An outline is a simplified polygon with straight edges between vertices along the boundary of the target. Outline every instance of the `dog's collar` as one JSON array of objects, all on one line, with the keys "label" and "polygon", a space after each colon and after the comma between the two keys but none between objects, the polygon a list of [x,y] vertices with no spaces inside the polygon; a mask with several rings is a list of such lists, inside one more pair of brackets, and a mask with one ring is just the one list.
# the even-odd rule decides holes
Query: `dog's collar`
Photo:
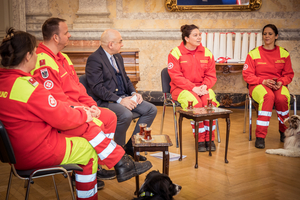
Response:
[{"label": "dog's collar", "polygon": [[154,195],[152,192],[145,191],[147,192],[142,192],[140,195],[140,197],[155,196]]}]

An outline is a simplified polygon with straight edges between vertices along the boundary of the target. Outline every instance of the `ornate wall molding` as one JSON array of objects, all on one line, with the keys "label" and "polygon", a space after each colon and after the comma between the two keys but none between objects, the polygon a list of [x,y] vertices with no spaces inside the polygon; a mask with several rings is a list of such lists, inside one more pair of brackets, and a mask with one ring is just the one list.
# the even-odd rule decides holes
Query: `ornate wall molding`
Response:
[{"label": "ornate wall molding", "polygon": [[[157,29],[153,30],[145,29],[144,30],[138,29],[130,29],[126,30],[122,29],[117,31],[121,33],[123,40],[181,40],[181,33],[179,30],[171,29]],[[104,32],[105,28],[99,29],[92,29],[88,30],[84,29],[70,29],[69,27],[69,31],[72,36],[69,40],[99,40],[102,33]],[[300,29],[279,29],[279,40],[300,40]],[[231,29],[200,29],[201,32],[258,32],[262,31],[258,29],[237,29],[239,30]],[[34,32],[29,32],[33,34],[41,41],[42,37],[41,31]]]},{"label": "ornate wall molding", "polygon": [[110,28],[112,25],[112,21],[109,17],[110,13],[107,8],[107,0],[79,0],[79,9],[76,14],[79,17],[74,21],[73,28],[76,29],[98,29],[99,27],[106,28]]},{"label": "ornate wall molding", "polygon": [[[124,40],[181,40],[181,33],[179,30],[169,29],[157,29],[153,30],[145,29],[144,30],[138,29],[130,29],[126,30],[121,28],[120,32]],[[91,30],[87,31],[82,30],[78,30],[72,29],[74,30],[70,30],[71,36],[72,34],[71,40],[98,40],[105,29]],[[279,40],[300,40],[300,29],[280,29],[279,32]],[[241,29],[235,30],[237,29],[200,29],[201,32],[259,32],[262,30],[254,29]]]},{"label": "ornate wall molding", "polygon": [[50,11],[49,10],[49,4],[48,0],[26,0],[25,6],[26,14],[26,30],[31,33],[36,32],[41,32],[42,25],[51,15]]}]

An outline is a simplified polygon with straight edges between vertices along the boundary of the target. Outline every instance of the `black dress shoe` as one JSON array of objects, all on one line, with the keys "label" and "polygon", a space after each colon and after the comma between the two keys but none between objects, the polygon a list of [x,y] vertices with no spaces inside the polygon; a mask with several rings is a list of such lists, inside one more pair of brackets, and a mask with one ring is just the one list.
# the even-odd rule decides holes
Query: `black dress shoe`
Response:
[{"label": "black dress shoe", "polygon": [[100,167],[100,168],[97,172],[97,178],[99,178],[101,180],[110,180],[116,178],[116,175],[115,170],[107,170]]},{"label": "black dress shoe", "polygon": [[257,148],[264,149],[265,147],[265,143],[264,138],[256,137],[255,146]]},{"label": "black dress shoe", "polygon": [[[97,188],[98,190],[103,189],[105,185],[104,182],[97,178]],[[72,173],[71,179],[72,185],[73,186],[75,187],[76,186],[75,179],[75,173]]]},{"label": "black dress shoe", "polygon": [[136,162],[135,162],[126,154],[124,154],[124,155],[121,159],[114,167],[115,169],[118,182],[122,182],[128,180],[133,177],[141,174],[149,170],[152,166],[151,162],[150,161],[140,162],[142,163]]},{"label": "black dress shoe", "polygon": [[284,132],[281,132],[279,129],[280,135],[280,141],[283,142],[284,142],[285,136]]},{"label": "black dress shoe", "polygon": [[198,152],[206,152],[206,147],[205,142],[198,142]]},{"label": "black dress shoe", "polygon": [[[211,141],[211,151],[215,151],[216,149],[216,147],[214,141]],[[207,141],[206,143],[205,141],[206,149],[208,152],[209,150],[209,141]]]}]

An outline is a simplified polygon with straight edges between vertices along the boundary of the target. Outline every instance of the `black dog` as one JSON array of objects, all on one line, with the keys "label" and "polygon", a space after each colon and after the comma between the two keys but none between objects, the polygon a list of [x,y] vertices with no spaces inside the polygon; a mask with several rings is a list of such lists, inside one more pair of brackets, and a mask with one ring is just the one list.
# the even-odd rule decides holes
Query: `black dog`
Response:
[{"label": "black dog", "polygon": [[145,181],[140,189],[138,193],[139,197],[138,198],[134,198],[134,200],[172,200],[174,195],[178,194],[182,187],[178,185],[172,183],[171,179],[166,175],[162,174],[158,171],[151,171],[146,177]]}]

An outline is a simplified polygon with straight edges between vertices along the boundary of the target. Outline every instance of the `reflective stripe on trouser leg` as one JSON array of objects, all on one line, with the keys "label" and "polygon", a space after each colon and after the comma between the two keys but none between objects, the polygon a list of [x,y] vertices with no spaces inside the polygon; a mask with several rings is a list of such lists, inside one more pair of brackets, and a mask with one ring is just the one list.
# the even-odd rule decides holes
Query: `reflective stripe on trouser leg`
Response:
[{"label": "reflective stripe on trouser leg", "polygon": [[275,108],[277,113],[279,124],[279,130],[284,133],[287,128],[284,124],[284,120],[289,117],[290,96],[290,94],[287,87],[283,86],[279,89],[280,90],[274,91],[275,99]]},{"label": "reflective stripe on trouser leg", "polygon": [[[199,122],[198,135],[198,142],[204,142],[205,140],[205,129],[203,123],[203,121],[201,121]],[[191,124],[194,137],[195,139],[195,122],[192,120],[190,120],[190,122]]]},{"label": "reflective stripe on trouser leg", "polygon": [[89,143],[90,143],[97,153],[99,158],[100,158],[99,164],[103,164],[107,166],[109,168],[111,168],[121,159],[125,152],[123,148],[115,143],[112,139],[106,137],[104,133],[99,126],[95,125],[95,123],[94,122],[90,122],[88,128],[84,134],[81,136],[87,139]]},{"label": "reflective stripe on trouser leg", "polygon": [[[102,121],[97,118],[93,118],[93,122],[97,125],[103,130],[105,129],[105,125]],[[107,132],[103,131],[106,137],[110,138],[111,139],[115,138],[114,137],[114,131],[113,133],[109,132]]]},{"label": "reflective stripe on trouser leg", "polygon": [[114,112],[110,110],[107,108],[103,108],[99,107],[100,111],[101,111],[100,115],[98,119],[103,122],[104,126],[103,132],[105,133],[108,138],[113,139],[116,128],[117,122],[117,117]]},{"label": "reflective stripe on trouser leg", "polygon": [[[216,99],[216,96],[213,90],[209,89],[208,90],[209,94],[205,95],[204,95],[200,97],[202,101],[205,106],[207,105],[207,98],[208,98],[212,99],[212,103],[215,107],[219,107],[220,104],[219,103]],[[206,131],[205,132],[205,141],[209,141],[209,120],[205,120],[204,123],[204,127]],[[213,120],[212,133],[212,141],[214,141],[215,137],[215,124],[216,124],[215,120]]]},{"label": "reflective stripe on trouser leg", "polygon": [[97,189],[97,181],[96,174],[98,165],[97,161],[98,159],[96,151],[95,151],[87,140],[81,137],[73,137],[69,138],[66,138],[66,152],[63,160],[60,165],[74,163],[78,164],[82,167],[83,171],[76,171],[75,181],[76,183],[76,187],[77,199],[82,200],[98,200]]},{"label": "reflective stripe on trouser leg", "polygon": [[[191,92],[187,90],[182,90],[178,96],[177,102],[178,101],[181,105],[181,107],[185,109],[188,105],[188,101],[193,101],[193,106],[197,108],[198,107],[203,107],[202,101],[201,100],[197,94],[193,92]],[[205,131],[204,127],[203,122],[199,122],[198,137],[198,142],[204,142],[205,140]],[[192,130],[193,128],[193,134],[195,138],[195,128],[194,123],[191,119]]]},{"label": "reflective stripe on trouser leg", "polygon": [[272,114],[272,110],[274,103],[274,95],[273,91],[269,88],[263,85],[259,85],[254,88],[254,89],[250,86],[249,90],[253,89],[251,95],[254,100],[259,104],[258,111],[258,116],[256,124],[256,137],[264,138],[266,137],[270,119]]},{"label": "reflective stripe on trouser leg", "polygon": [[[205,141],[207,141],[208,143],[209,139],[209,120],[205,120],[204,122],[205,134]],[[212,137],[211,141],[214,141],[215,137],[215,132],[216,124],[215,120],[213,120],[212,129]]]}]

